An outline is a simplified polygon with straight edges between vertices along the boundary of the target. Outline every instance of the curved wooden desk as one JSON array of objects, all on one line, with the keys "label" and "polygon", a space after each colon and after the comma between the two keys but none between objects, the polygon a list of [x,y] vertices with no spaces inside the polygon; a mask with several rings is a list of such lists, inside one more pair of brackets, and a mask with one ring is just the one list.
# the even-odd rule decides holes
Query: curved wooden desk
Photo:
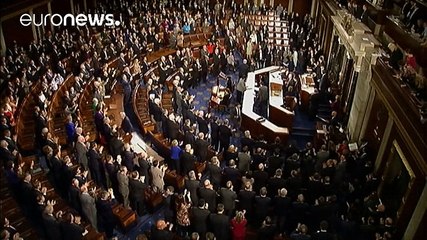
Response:
[{"label": "curved wooden desk", "polygon": [[256,75],[276,70],[280,67],[272,66],[249,73],[246,82],[247,89],[244,93],[243,97],[242,112],[242,128],[245,130],[250,130],[253,136],[257,136],[264,135],[265,139],[271,142],[277,137],[281,139],[283,143],[287,142],[289,134],[289,130],[285,127],[281,127],[266,119],[262,122],[256,120],[262,117],[254,112],[253,108],[255,100],[255,90],[257,90],[255,87],[255,77]]},{"label": "curved wooden desk", "polygon": [[71,88],[71,87],[75,82],[75,77],[71,74],[66,77],[66,78],[62,84],[54,94],[53,93],[52,99],[47,111],[48,117],[51,121],[48,121],[48,129],[52,136],[58,137],[58,144],[65,145],[67,142],[66,138],[67,138],[64,126],[65,124],[65,112],[63,100],[64,100],[65,91]]}]

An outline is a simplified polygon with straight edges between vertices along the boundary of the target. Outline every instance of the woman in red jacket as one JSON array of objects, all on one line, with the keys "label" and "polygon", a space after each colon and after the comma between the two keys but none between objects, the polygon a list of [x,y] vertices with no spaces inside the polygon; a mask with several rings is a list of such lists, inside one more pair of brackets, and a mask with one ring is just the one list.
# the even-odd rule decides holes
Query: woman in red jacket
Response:
[{"label": "woman in red jacket", "polygon": [[245,218],[245,209],[243,212],[239,211],[237,212],[235,217],[231,220],[231,224],[232,234],[233,240],[244,240],[246,235],[246,229],[247,221]]}]

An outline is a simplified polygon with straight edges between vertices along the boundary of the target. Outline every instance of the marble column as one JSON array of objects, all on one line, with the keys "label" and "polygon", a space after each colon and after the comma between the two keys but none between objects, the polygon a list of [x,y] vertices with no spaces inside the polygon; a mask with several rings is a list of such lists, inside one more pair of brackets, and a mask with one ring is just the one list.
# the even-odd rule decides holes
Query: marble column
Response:
[{"label": "marble column", "polygon": [[[36,27],[34,24],[33,20],[31,24],[31,25],[33,36],[33,40],[36,42],[38,42],[38,37]],[[33,15],[33,9],[30,9],[29,12],[30,15]]]},{"label": "marble column", "polygon": [[[47,6],[48,8],[48,12],[52,18],[52,13],[51,2],[48,2]],[[54,34],[54,28],[53,24],[50,24],[51,28],[51,32],[53,36]]]},{"label": "marble column", "polygon": [[74,8],[74,1],[72,0],[70,0],[71,12],[74,16],[75,13]]},{"label": "marble column", "polygon": [[386,126],[382,139],[375,162],[374,167],[374,172],[377,172],[382,162],[386,151],[390,151],[390,149],[387,149],[388,143],[389,143],[388,139],[389,140],[394,123],[393,118],[390,114]]},{"label": "marble column", "polygon": [[312,0],[311,10],[310,15],[314,20],[316,16],[317,0]]},{"label": "marble column", "polygon": [[417,231],[421,231],[423,230],[418,230],[419,228],[422,229],[423,226],[421,225],[422,223],[423,215],[426,213],[427,209],[427,184],[425,184],[421,195],[419,199],[415,209],[410,220],[407,228],[404,234],[402,239],[405,240],[410,240],[415,239],[415,235]]},{"label": "marble column", "polygon": [[368,104],[369,100],[372,96],[371,91],[372,86],[369,84],[371,80],[372,76],[372,72],[370,63],[367,59],[363,59],[357,79],[353,79],[353,81],[357,81],[354,93],[347,126],[350,136],[350,141],[358,141],[361,135],[361,131],[367,109]]},{"label": "marble column", "polygon": [[0,22],[0,42],[1,56],[5,56],[6,52],[6,45],[4,37],[3,29],[2,26],[2,22]]},{"label": "marble column", "polygon": [[88,9],[87,11],[87,0],[83,0],[83,5],[85,13],[87,13]]}]

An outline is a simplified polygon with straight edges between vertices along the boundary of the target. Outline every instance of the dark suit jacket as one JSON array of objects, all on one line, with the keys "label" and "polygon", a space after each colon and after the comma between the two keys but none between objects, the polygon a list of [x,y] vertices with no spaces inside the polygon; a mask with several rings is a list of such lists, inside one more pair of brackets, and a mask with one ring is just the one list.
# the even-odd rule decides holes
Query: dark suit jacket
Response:
[{"label": "dark suit jacket", "polygon": [[235,201],[237,198],[237,193],[227,188],[221,188],[219,192],[219,193],[221,197],[221,201],[224,206],[224,209],[227,211],[236,209],[235,208]]},{"label": "dark suit jacket", "polygon": [[196,207],[193,207],[191,211],[191,225],[194,231],[199,233],[202,237],[207,231],[207,221],[210,214],[209,210],[205,209],[201,209]]},{"label": "dark suit jacket", "polygon": [[207,168],[207,172],[209,176],[210,181],[215,184],[220,186],[222,177],[221,168],[213,164],[208,164]]},{"label": "dark suit jacket", "polygon": [[223,240],[230,239],[230,231],[229,233],[230,225],[229,217],[223,214],[211,214],[209,217],[209,225],[216,238],[219,239]]},{"label": "dark suit jacket", "polygon": [[264,219],[264,217],[268,215],[270,206],[271,204],[271,199],[268,197],[266,197],[256,196],[254,201],[255,203],[255,213],[259,216],[263,216],[262,219]]},{"label": "dark suit jacket", "polygon": [[267,172],[263,171],[262,171],[256,170],[258,171],[254,171],[253,176],[254,180],[253,188],[256,193],[258,193],[261,188],[267,185],[268,177],[269,177]]},{"label": "dark suit jacket", "polygon": [[42,216],[46,234],[49,240],[53,240],[62,239],[60,224],[54,216],[51,216],[43,213]]},{"label": "dark suit jacket", "polygon": [[190,195],[193,207],[194,206],[198,206],[198,195],[197,191],[200,186],[200,181],[196,180],[185,179],[185,189],[187,189],[190,193]]},{"label": "dark suit jacket", "polygon": [[145,189],[147,188],[147,185],[138,180],[133,179],[129,179],[129,197],[130,201],[140,202],[144,202]]},{"label": "dark suit jacket", "polygon": [[126,116],[122,121],[121,125],[121,129],[126,133],[131,133],[133,131],[133,127],[128,117]]},{"label": "dark suit jacket", "polygon": [[176,123],[170,120],[169,119],[167,123],[168,129],[168,134],[170,139],[178,139],[179,127],[180,126]]},{"label": "dark suit jacket", "polygon": [[[219,129],[219,140],[225,144],[229,144],[230,140],[231,135],[232,137],[232,132],[230,128],[224,125],[220,125],[218,131]],[[226,147],[228,147],[227,145]]]},{"label": "dark suit jacket", "polygon": [[279,189],[284,188],[286,184],[286,180],[282,178],[279,178],[273,177],[268,180],[268,185],[267,187],[268,191],[268,195],[271,196],[275,196],[277,193]]},{"label": "dark suit jacket", "polygon": [[210,212],[214,212],[215,211],[217,206],[216,201],[216,192],[213,190],[202,187],[200,188],[199,189],[199,198],[203,198],[208,204],[208,208]]},{"label": "dark suit jacket", "polygon": [[72,223],[65,222],[61,222],[61,228],[63,235],[63,240],[79,240],[83,238],[82,234],[84,233],[84,228],[76,224]]},{"label": "dark suit jacket", "polygon": [[106,229],[110,228],[114,228],[116,224],[116,218],[114,214],[113,215],[112,207],[114,203],[115,202],[111,201],[99,199],[96,203],[97,210],[99,217],[99,224],[103,226],[105,230]]},{"label": "dark suit jacket", "polygon": [[209,143],[205,140],[201,139],[197,139],[195,142],[194,147],[195,145],[195,154],[198,158],[202,162],[207,160],[208,149]]},{"label": "dark suit jacket", "polygon": [[253,211],[253,207],[255,195],[255,193],[256,192],[252,191],[241,190],[238,195],[239,203],[239,209],[241,210],[245,210],[249,213],[248,216]]},{"label": "dark suit jacket", "polygon": [[80,190],[77,188],[73,186],[71,186],[68,193],[68,196],[71,207],[78,211],[81,215],[82,213],[82,212],[80,200]]},{"label": "dark suit jacket", "polygon": [[199,126],[199,131],[205,133],[206,135],[209,131],[208,126],[208,122],[204,119],[200,117],[197,116],[196,119]]},{"label": "dark suit jacket", "polygon": [[224,182],[229,181],[231,181],[234,187],[238,187],[240,183],[241,174],[239,170],[236,168],[226,167],[224,170]]},{"label": "dark suit jacket", "polygon": [[189,144],[191,144],[193,147],[195,143],[195,139],[194,134],[188,131],[187,130],[184,134],[184,145]]},{"label": "dark suit jacket", "polygon": [[184,151],[181,155],[180,158],[182,172],[186,175],[190,171],[194,169],[194,165],[196,161],[196,160],[195,156],[189,153]]}]

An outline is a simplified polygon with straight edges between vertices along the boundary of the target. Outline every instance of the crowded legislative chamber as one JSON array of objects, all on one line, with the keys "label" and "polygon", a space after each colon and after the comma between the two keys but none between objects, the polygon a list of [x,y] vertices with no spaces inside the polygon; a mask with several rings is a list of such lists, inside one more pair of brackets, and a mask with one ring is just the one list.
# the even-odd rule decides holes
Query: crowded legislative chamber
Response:
[{"label": "crowded legislative chamber", "polygon": [[139,239],[242,240],[246,239],[307,240],[358,240],[427,239],[427,55],[427,0],[418,0],[0,0],[0,200],[1,240],[29,239],[64,240]]}]

